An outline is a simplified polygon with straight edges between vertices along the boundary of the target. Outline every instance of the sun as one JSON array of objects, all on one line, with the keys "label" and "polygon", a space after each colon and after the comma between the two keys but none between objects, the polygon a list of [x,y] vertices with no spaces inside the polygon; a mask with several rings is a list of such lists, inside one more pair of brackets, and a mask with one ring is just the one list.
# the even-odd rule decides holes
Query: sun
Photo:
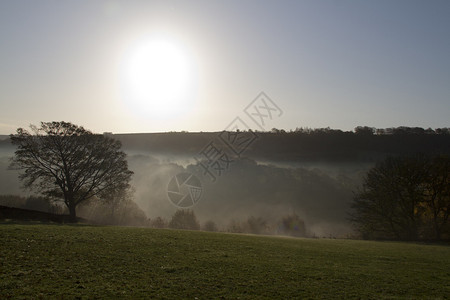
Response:
[{"label": "sun", "polygon": [[191,103],[194,76],[192,68],[192,63],[183,47],[171,40],[162,38],[153,38],[136,43],[130,50],[126,57],[124,67],[123,86],[125,93],[126,100],[131,107],[138,112],[153,117],[168,118],[188,109]]}]

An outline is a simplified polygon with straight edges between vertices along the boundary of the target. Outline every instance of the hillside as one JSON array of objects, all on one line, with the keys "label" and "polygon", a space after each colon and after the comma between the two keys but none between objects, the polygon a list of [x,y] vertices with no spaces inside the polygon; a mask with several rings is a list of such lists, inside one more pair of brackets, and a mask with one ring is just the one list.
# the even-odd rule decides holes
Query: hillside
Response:
[{"label": "hillside", "polygon": [[[450,153],[450,134],[415,134],[402,132],[394,134],[357,134],[353,132],[345,132],[327,129],[308,132],[255,132],[256,138],[242,155],[250,158],[274,161],[317,161],[340,162],[375,161],[387,155],[400,155],[420,152],[425,153]],[[156,153],[169,153],[175,155],[196,155],[212,141],[217,144],[226,147],[220,137],[221,132],[189,133],[181,133],[173,132],[171,133],[124,134],[115,134],[114,137],[122,142],[124,149],[132,151],[146,151]],[[251,136],[247,131],[243,136]]]},{"label": "hillside", "polygon": [[[29,221],[34,221],[47,223],[51,222],[60,223],[70,223],[69,215],[62,215],[33,210],[10,207],[0,205],[0,221],[5,221],[10,220],[14,222]],[[78,221],[87,221],[80,218],[78,218]]]},{"label": "hillside", "polygon": [[[274,129],[270,132],[241,132],[240,138],[250,137],[255,138],[242,154],[253,159],[262,159],[276,161],[325,161],[334,162],[373,161],[388,155],[400,155],[420,152],[425,153],[450,153],[450,135],[447,128],[428,131],[421,128],[398,127],[384,130],[379,134],[372,133],[335,130],[327,128],[323,129],[305,130],[290,132]],[[160,153],[175,155],[191,156],[197,154],[211,142],[226,148],[224,141],[227,137],[221,132],[168,132],[164,133],[107,134],[122,142],[124,150],[135,152]],[[6,135],[2,140],[0,135],[0,150],[7,151],[13,150]]]}]

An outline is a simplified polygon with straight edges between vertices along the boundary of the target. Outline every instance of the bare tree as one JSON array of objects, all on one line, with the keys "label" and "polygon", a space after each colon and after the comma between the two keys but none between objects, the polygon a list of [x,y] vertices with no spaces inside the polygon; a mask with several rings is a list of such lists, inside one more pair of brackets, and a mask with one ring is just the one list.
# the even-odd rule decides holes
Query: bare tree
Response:
[{"label": "bare tree", "polygon": [[120,142],[106,136],[93,133],[79,126],[66,122],[41,122],[40,128],[30,124],[31,133],[22,128],[17,129],[17,134],[10,136],[13,144],[17,146],[10,168],[23,171],[18,175],[26,188],[33,189],[46,196],[64,202],[69,210],[71,220],[76,222],[76,206],[93,197],[108,199],[129,188],[129,182],[133,173],[128,168],[125,153],[120,150],[121,146]]}]

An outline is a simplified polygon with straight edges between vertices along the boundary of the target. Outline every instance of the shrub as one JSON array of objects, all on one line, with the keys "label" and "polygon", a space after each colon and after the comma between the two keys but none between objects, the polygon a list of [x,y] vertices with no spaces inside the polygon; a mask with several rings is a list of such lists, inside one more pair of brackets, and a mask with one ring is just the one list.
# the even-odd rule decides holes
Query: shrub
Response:
[{"label": "shrub", "polygon": [[200,229],[200,225],[193,211],[191,210],[177,210],[173,216],[169,224],[170,229],[171,228],[178,229],[199,230]]},{"label": "shrub", "polygon": [[289,215],[288,215],[282,218],[279,228],[279,233],[284,234],[297,237],[302,237],[306,236],[306,230],[304,222],[298,215],[294,213],[295,214]]},{"label": "shrub", "polygon": [[211,220],[208,221],[204,224],[203,229],[206,231],[218,231],[217,225]]}]

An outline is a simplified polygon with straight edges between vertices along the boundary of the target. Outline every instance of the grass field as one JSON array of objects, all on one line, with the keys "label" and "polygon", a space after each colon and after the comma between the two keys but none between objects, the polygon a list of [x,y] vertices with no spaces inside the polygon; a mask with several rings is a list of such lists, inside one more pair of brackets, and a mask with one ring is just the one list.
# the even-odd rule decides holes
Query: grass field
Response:
[{"label": "grass field", "polygon": [[248,299],[261,298],[273,299],[312,298],[401,298],[408,299],[417,298],[448,299],[450,295],[450,247],[444,246],[400,243],[318,239],[297,239],[155,229],[56,225],[25,225],[3,224],[0,228],[0,299],[17,298],[29,299],[120,298]]}]

